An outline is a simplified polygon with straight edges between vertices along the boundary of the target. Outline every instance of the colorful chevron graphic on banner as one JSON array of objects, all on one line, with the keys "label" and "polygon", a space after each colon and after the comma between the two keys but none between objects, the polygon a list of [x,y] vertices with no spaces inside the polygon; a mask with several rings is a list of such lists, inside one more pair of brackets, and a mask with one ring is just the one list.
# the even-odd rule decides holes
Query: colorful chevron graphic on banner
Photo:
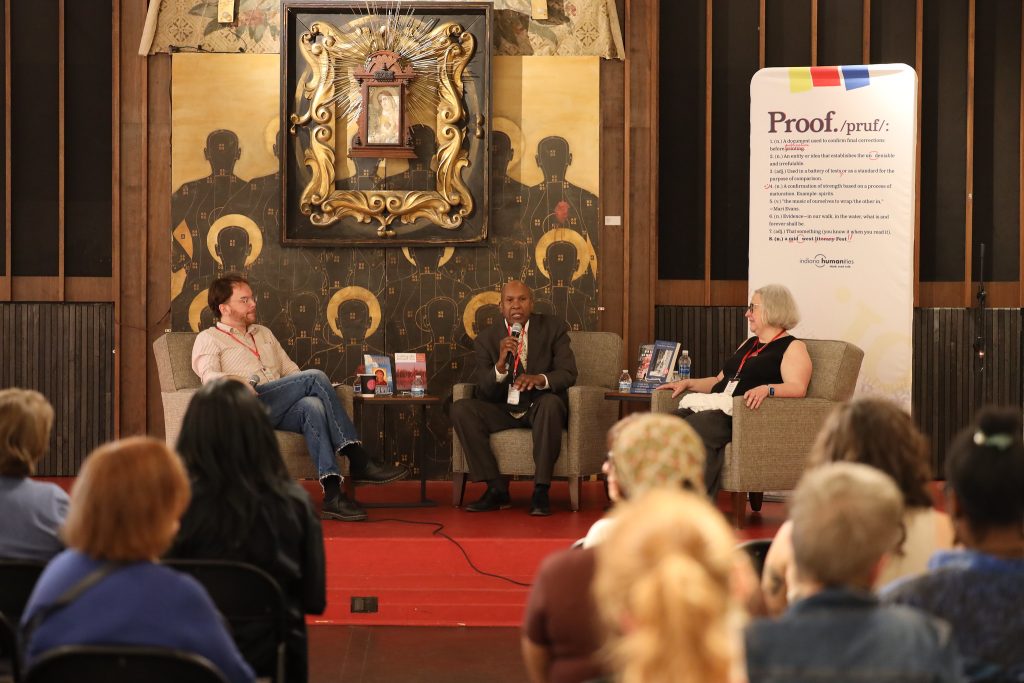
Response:
[{"label": "colorful chevron graphic on banner", "polygon": [[868,66],[832,66],[830,67],[789,67],[790,91],[794,93],[809,91],[813,88],[844,86],[847,91],[871,85]]}]

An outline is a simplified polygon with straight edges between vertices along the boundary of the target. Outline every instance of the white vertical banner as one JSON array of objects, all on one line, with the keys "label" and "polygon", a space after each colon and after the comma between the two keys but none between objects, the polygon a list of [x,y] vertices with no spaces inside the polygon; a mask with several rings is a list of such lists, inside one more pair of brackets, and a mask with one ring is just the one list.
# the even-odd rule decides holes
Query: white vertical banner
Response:
[{"label": "white vertical banner", "polygon": [[785,284],[794,294],[803,318],[793,334],[800,337],[850,341],[866,351],[857,391],[886,396],[909,408],[911,397],[914,218],[917,79],[913,68],[902,64],[827,67],[768,68],[757,72],[751,82],[749,289],[770,283]]}]

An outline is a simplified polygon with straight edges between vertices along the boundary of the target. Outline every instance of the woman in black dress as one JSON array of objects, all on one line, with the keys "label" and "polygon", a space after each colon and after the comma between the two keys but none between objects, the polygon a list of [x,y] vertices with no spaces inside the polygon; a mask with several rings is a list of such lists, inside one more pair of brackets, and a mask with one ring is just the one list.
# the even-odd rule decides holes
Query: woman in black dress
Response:
[{"label": "woman in black dress", "polygon": [[724,448],[732,439],[732,400],[734,396],[743,396],[747,408],[757,410],[764,400],[779,397],[805,397],[812,370],[812,364],[805,344],[788,333],[799,321],[799,313],[792,295],[785,286],[774,284],[755,290],[745,313],[752,334],[724,364],[723,369],[715,376],[696,379],[685,379],[663,385],[659,388],[672,390],[674,397],[689,391],[674,413],[686,420],[703,439],[707,452],[705,482],[708,493],[713,499],[721,486],[721,471],[724,459]]}]

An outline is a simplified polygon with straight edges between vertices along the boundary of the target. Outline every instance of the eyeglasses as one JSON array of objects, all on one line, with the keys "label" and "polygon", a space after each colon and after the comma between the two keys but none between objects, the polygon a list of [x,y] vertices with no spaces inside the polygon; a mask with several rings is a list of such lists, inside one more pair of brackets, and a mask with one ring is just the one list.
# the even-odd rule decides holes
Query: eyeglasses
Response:
[{"label": "eyeglasses", "polygon": [[753,313],[753,311],[761,306],[761,304],[749,303],[747,307],[746,308],[746,312],[749,313]]}]

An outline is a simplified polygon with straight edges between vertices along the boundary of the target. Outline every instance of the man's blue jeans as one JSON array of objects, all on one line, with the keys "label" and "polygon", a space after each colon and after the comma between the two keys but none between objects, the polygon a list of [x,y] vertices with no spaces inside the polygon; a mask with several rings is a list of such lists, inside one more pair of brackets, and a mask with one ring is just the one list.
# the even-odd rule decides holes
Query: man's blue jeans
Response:
[{"label": "man's blue jeans", "polygon": [[276,429],[303,434],[310,454],[317,469],[320,481],[329,476],[341,476],[336,460],[336,453],[347,445],[359,442],[357,430],[342,407],[335,390],[327,376],[321,370],[305,370],[282,378],[256,386],[258,397],[268,407],[270,420]]}]

